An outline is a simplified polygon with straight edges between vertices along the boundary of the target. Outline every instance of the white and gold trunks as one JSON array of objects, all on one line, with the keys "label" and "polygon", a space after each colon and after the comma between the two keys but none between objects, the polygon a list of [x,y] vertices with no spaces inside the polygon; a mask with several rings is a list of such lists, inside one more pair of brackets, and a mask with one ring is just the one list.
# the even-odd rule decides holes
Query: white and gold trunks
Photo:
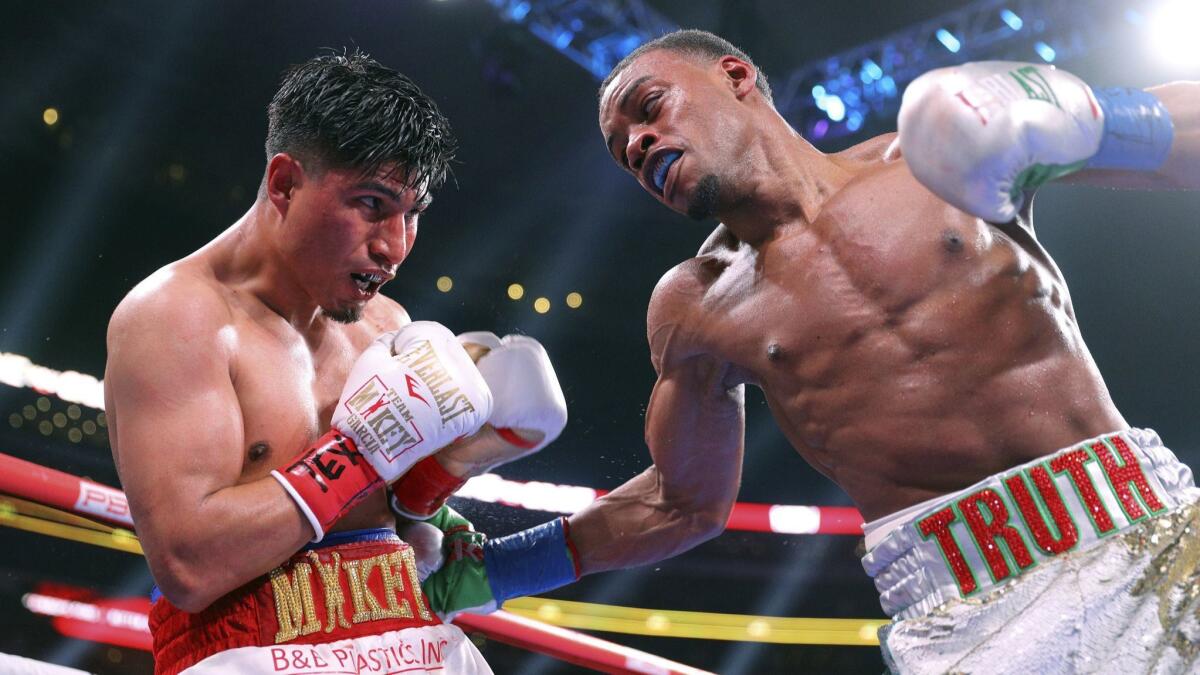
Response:
[{"label": "white and gold trunks", "polygon": [[888,667],[901,673],[947,672],[978,673],[1193,672],[1200,647],[1200,524],[1195,523],[1200,496],[1189,469],[1150,430],[1132,429],[1088,440],[988,478],[957,493],[933,499],[866,525],[868,550],[862,564],[879,589],[882,607],[895,621],[880,632]]}]

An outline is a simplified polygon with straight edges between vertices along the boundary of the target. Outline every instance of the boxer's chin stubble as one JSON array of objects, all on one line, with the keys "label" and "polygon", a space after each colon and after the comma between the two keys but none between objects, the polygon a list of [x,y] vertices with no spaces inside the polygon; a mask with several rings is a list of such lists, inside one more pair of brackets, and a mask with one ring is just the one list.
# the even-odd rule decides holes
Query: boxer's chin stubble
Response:
[{"label": "boxer's chin stubble", "polygon": [[322,307],[321,311],[324,316],[338,323],[345,324],[351,324],[360,320],[362,313],[362,306],[352,305],[351,306],[338,308],[330,308]]},{"label": "boxer's chin stubble", "polygon": [[689,197],[687,205],[687,215],[691,218],[698,221],[713,217],[716,213],[720,188],[720,182],[716,174],[709,174],[702,177]]}]

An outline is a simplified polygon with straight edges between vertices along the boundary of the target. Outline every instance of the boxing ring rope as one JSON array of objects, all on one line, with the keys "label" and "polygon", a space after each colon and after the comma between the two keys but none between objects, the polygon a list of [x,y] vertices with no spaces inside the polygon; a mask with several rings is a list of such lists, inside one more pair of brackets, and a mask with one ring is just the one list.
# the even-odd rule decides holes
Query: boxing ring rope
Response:
[{"label": "boxing ring rope", "polygon": [[[740,502],[734,505],[726,529],[736,531],[767,532],[798,535],[822,534],[862,536],[863,517],[854,507],[769,504]],[[575,513],[605,494],[606,490],[541,482],[524,482],[505,479],[492,473],[471,478],[455,496],[521,508],[565,514]],[[15,387],[30,388],[44,395],[53,396],[65,401],[103,410],[103,384],[98,378],[74,371],[59,371],[34,364],[26,357],[10,353],[0,353],[0,383]],[[102,504],[103,496],[96,492],[94,506]],[[112,490],[98,484],[96,490]]]},{"label": "boxing ring rope", "polygon": [[[876,631],[886,621],[873,619],[792,618],[644,609],[530,597],[509,600],[504,606],[513,615],[570,628],[658,636],[783,643],[858,646],[878,645]],[[8,455],[0,454],[0,493],[25,497],[0,499],[0,525],[137,554],[143,553],[134,533],[122,526],[132,526],[126,499],[121,491]],[[102,519],[117,527],[100,524],[81,515]]]},{"label": "boxing ring rope", "polygon": [[[119,525],[132,525],[126,498],[121,491],[0,453],[0,492],[15,496],[0,503],[0,525],[72,539],[138,554],[142,552],[134,534],[128,530],[94,523],[80,516],[87,515]],[[494,640],[551,656],[567,662],[610,673],[663,673],[694,675],[706,672],[647,653],[501,610],[487,616],[463,614],[454,622],[466,630],[481,632]],[[124,630],[121,645],[148,650],[150,645],[147,618],[150,606],[149,599],[122,599],[123,606],[117,608],[30,592],[22,598],[29,611],[67,619],[76,632],[73,636],[92,640],[98,635],[111,635],[114,627],[106,624],[116,620]],[[51,510],[37,501],[57,508]]]},{"label": "boxing ring rope", "polygon": [[[877,645],[876,630],[885,621],[874,619],[798,619],[628,608],[532,597],[509,600],[504,610],[486,616],[463,614],[456,621],[462,628],[487,634],[490,638],[604,672],[698,673],[702,671],[561,627],[650,635],[801,644]],[[0,525],[142,555],[123,491],[0,453],[0,492],[26,498],[0,500]],[[791,534],[836,534],[861,535],[862,516],[854,508],[740,503],[735,505],[726,529]],[[471,479],[457,496],[480,501],[558,513],[575,513],[607,492],[586,487],[509,480],[489,474]],[[26,389],[103,411],[103,382],[86,374],[41,367],[18,355],[0,352],[0,383]],[[40,609],[65,606],[28,593]]]}]

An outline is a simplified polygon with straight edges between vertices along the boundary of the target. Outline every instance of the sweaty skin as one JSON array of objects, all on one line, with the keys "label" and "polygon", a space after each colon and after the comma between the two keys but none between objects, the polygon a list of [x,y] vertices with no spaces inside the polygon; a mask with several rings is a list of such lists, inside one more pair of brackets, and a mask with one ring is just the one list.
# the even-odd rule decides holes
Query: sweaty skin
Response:
[{"label": "sweaty skin", "polygon": [[[353,171],[306,172],[299,161],[281,153],[270,161],[264,193],[242,219],[198,251],[157,271],[132,290],[115,311],[109,326],[105,395],[114,458],[154,577],[168,599],[185,611],[199,611],[224,594],[265,573],[297,551],[314,536],[309,523],[269,472],[283,467],[327,429],[351,365],[375,336],[409,323],[407,312],[390,298],[360,290],[349,274],[369,272],[389,280],[414,244],[419,212],[428,204],[397,180],[380,177],[365,179]],[[354,508],[333,530],[395,526],[382,490]],[[337,323],[321,310],[362,313],[357,323]]]},{"label": "sweaty skin", "polygon": [[[781,429],[802,457],[845,490],[870,521],[1078,441],[1127,427],[1081,337],[1063,276],[1035,238],[1028,204],[1017,221],[989,224],[945,204],[917,182],[886,134],[832,156],[820,153],[794,132],[755,88],[754,67],[730,55],[712,63],[660,49],[638,57],[601,92],[600,125],[613,159],[670,209],[694,215],[703,177],[713,175],[720,186],[711,214],[723,221],[696,255],[665,274],[650,299],[647,331],[657,376],[646,415],[646,439],[655,465],[570,519],[584,573],[648,563],[683,551],[722,531],[738,492],[744,436],[743,385],[760,386]],[[1177,141],[1162,176],[1083,171],[1076,181],[1118,186],[1197,188],[1199,98],[1196,84],[1170,85],[1160,96],[1176,121]],[[683,152],[667,173],[662,195],[651,180],[663,151]]]}]

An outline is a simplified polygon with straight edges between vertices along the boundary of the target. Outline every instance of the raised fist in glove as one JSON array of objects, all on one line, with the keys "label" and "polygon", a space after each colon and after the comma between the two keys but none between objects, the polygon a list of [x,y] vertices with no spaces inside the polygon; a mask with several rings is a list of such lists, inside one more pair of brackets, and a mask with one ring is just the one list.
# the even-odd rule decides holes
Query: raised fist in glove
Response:
[{"label": "raised fist in glove", "polygon": [[900,148],[912,174],[934,194],[962,210],[990,222],[1006,222],[1015,218],[1024,200],[1024,191],[1083,168],[1155,171],[1166,160],[1173,138],[1173,127],[1166,110],[1153,94],[1131,89],[1094,90],[1077,77],[1052,66],[998,61],[971,63],[931,71],[914,80],[904,92],[898,119]]},{"label": "raised fist in glove", "polygon": [[306,516],[320,541],[329,526],[375,489],[402,476],[421,459],[460,438],[475,433],[492,414],[492,397],[486,382],[457,338],[441,324],[421,321],[377,337],[351,369],[332,417],[332,429],[302,454],[285,470],[272,472]]},{"label": "raised fist in glove", "polygon": [[393,508],[403,516],[418,519],[429,517],[470,477],[536,452],[557,438],[565,427],[567,414],[564,396],[546,351],[535,339],[521,335],[511,335],[501,338],[486,332],[474,332],[458,336],[468,351],[477,354],[476,364],[493,395],[493,407],[487,425],[473,436],[452,445],[418,464],[402,479],[393,485]]}]

